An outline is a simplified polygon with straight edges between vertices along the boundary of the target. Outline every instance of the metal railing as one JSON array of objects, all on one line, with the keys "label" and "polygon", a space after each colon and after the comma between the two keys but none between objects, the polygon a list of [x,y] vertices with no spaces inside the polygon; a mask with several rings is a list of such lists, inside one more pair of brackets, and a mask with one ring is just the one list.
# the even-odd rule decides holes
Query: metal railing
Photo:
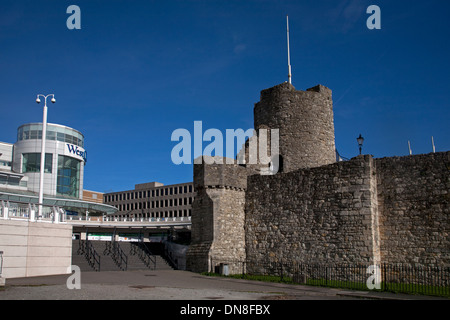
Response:
[{"label": "metal railing", "polygon": [[38,204],[22,202],[18,201],[8,201],[2,200],[0,203],[0,218],[6,219],[19,220],[29,220],[33,215],[37,221],[52,222],[65,222],[65,215],[59,207],[57,207],[46,205],[42,205],[42,213],[43,214],[39,215]]},{"label": "metal railing", "polygon": [[144,217],[137,218],[115,217],[99,217],[95,216],[91,217],[81,216],[66,215],[65,221],[69,222],[89,222],[93,224],[97,223],[100,224],[112,224],[116,223],[123,224],[150,224],[148,225],[166,223],[168,224],[173,223],[191,224],[191,217],[177,217],[155,218],[142,218]]},{"label": "metal railing", "polygon": [[85,256],[88,263],[95,271],[100,271],[101,259],[100,255],[98,254],[92,244],[89,240],[81,240],[80,243],[80,248],[84,247],[83,248],[82,251],[84,251]]},{"label": "metal railing", "polygon": [[131,247],[130,254],[135,255],[137,254],[139,259],[150,269],[156,270],[156,259],[154,255],[152,254],[148,248],[143,242],[139,241],[140,242],[133,242],[131,243]]},{"label": "metal railing", "polygon": [[106,241],[105,244],[106,247],[103,253],[105,255],[110,255],[112,259],[117,266],[117,267],[123,271],[126,271],[128,266],[128,257],[121,248],[119,242],[115,241]]},{"label": "metal railing", "polygon": [[378,291],[450,297],[450,267],[420,266],[414,266],[402,264],[389,264],[385,263],[374,266],[351,264],[309,264],[294,262],[262,262],[210,259],[210,272],[220,273],[221,267],[226,264],[231,274],[240,275],[245,278],[253,278],[270,281],[278,281],[282,282],[360,290],[374,290]]},{"label": "metal railing", "polygon": [[173,267],[178,270],[186,270],[186,253],[188,246],[180,245],[174,243],[169,241],[164,241],[164,250],[165,256],[170,262]]}]

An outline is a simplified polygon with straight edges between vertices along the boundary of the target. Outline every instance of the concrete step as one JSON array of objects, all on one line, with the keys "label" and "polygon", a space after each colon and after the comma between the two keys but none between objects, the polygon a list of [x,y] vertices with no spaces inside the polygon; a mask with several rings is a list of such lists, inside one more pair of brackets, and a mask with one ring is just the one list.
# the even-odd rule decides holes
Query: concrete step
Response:
[{"label": "concrete step", "polygon": [[[110,255],[105,249],[107,248],[105,241],[90,241],[93,247],[100,257],[100,271],[116,271],[120,270]],[[119,242],[119,246],[127,257],[127,270],[144,270],[149,269],[139,257],[136,251],[131,250],[136,244],[129,242]],[[79,244],[79,240],[73,240],[72,245],[72,264],[80,267],[81,271],[92,271],[93,269],[88,263],[84,255],[78,255]],[[165,259],[160,255],[154,255],[156,262],[156,270],[168,270],[173,269]],[[141,250],[140,248],[136,248],[134,249]],[[135,254],[131,253],[135,252]]]}]

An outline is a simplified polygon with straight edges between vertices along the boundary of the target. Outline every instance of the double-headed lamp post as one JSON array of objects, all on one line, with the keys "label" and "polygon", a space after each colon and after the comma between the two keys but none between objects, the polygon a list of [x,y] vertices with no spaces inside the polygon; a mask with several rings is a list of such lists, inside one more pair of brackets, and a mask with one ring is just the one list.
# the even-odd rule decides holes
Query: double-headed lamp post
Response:
[{"label": "double-headed lamp post", "polygon": [[362,148],[364,140],[364,139],[361,134],[360,134],[358,138],[357,139],[357,143],[358,141],[360,156],[362,153]]},{"label": "double-headed lamp post", "polygon": [[[45,102],[44,107],[43,114],[42,133],[42,137],[40,170],[39,194],[39,216],[42,216],[43,210],[43,199],[44,181],[45,159],[46,138],[47,120],[47,98],[51,96],[52,98],[50,102],[55,103],[56,101],[53,94],[46,95],[38,94],[36,101],[38,104],[42,101],[38,98],[43,96]],[[31,220],[34,221],[36,217],[30,217]]]}]

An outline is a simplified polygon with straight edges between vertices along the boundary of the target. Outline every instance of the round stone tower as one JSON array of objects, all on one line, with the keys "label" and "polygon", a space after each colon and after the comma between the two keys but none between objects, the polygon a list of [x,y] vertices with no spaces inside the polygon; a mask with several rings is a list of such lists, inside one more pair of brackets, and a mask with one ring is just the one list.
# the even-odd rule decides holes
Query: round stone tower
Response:
[{"label": "round stone tower", "polygon": [[280,172],[288,172],[303,168],[318,167],[336,162],[334,126],[332,96],[332,91],[321,85],[302,91],[298,91],[290,83],[286,82],[274,87],[261,91],[260,102],[256,103],[254,109],[254,127],[257,133],[261,129],[279,129]]}]

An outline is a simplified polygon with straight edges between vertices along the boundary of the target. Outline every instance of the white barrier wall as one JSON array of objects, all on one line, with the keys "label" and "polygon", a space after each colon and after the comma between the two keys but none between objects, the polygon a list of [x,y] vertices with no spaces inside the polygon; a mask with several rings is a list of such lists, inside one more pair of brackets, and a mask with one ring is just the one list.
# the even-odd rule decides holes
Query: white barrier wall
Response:
[{"label": "white barrier wall", "polygon": [[59,224],[40,222],[34,222],[14,220],[4,220],[0,219],[0,251],[3,251],[3,261],[2,278],[8,278],[26,277],[61,274],[69,274],[70,272],[72,249],[72,226],[65,224]]}]

